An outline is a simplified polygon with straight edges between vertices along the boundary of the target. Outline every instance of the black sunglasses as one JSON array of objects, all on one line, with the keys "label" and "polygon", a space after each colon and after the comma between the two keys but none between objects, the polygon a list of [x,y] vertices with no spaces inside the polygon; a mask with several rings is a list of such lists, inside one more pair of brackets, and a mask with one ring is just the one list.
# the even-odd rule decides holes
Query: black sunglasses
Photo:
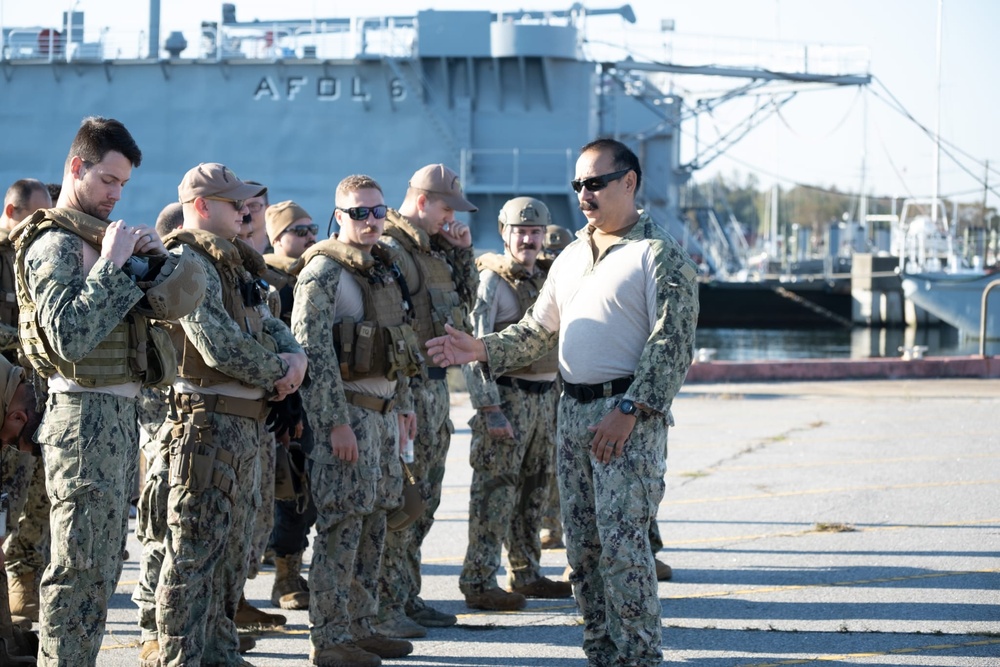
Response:
[{"label": "black sunglasses", "polygon": [[228,198],[216,196],[207,196],[203,198],[214,201],[227,202],[234,206],[235,210],[238,211],[242,210],[242,209],[245,204],[245,200],[236,200]]},{"label": "black sunglasses", "polygon": [[318,224],[310,224],[306,225],[299,225],[285,229],[283,233],[289,233],[297,237],[303,238],[311,234],[313,235],[317,235],[319,230]]},{"label": "black sunglasses", "polygon": [[578,193],[584,188],[591,192],[596,192],[604,189],[612,182],[621,178],[631,170],[630,167],[622,170],[607,174],[578,180],[572,180],[571,185],[574,191]]},{"label": "black sunglasses", "polygon": [[346,213],[352,220],[359,221],[366,221],[370,215],[377,219],[384,219],[387,214],[387,206],[383,204],[370,207],[364,207],[366,206],[345,208],[337,207],[337,209]]}]

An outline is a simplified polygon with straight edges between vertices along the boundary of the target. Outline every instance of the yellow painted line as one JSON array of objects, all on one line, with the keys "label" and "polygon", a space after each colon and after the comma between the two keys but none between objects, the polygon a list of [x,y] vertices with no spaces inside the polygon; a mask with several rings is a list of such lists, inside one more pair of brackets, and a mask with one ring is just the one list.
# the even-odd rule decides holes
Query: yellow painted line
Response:
[{"label": "yellow painted line", "polygon": [[[833,535],[838,533],[817,531],[811,524],[803,524],[809,526],[799,531],[785,531],[770,533],[763,533],[744,535],[723,536],[710,538],[700,538],[685,540],[674,540],[664,541],[664,546],[670,546],[674,547],[687,545],[710,544],[724,542],[752,541],[756,540],[779,537],[798,537],[806,535],[823,534]],[[871,526],[855,527],[854,532],[878,532],[914,529],[932,529],[995,524],[1000,526],[1000,518],[993,518],[971,521],[940,523],[936,524],[906,524],[882,526]]]},{"label": "yellow painted line", "polygon": [[1000,454],[989,453],[975,455],[945,456],[899,457],[860,459],[836,460],[827,460],[805,463],[772,464],[760,465],[730,465],[725,463],[713,465],[701,470],[696,470],[673,472],[668,470],[668,475],[679,476],[693,476],[709,474],[714,471],[728,472],[735,471],[743,472],[747,471],[814,468],[848,465],[867,465],[942,461],[953,462],[968,460],[999,459]]},{"label": "yellow painted line", "polygon": [[1000,638],[988,638],[982,640],[945,644],[938,644],[915,647],[907,647],[882,651],[854,653],[835,655],[831,654],[802,659],[793,659],[764,663],[749,663],[740,667],[784,667],[788,665],[799,665],[820,662],[837,662],[874,657],[908,654],[914,654],[932,651],[954,650],[978,646],[987,646],[1000,644]]},{"label": "yellow painted line", "polygon": [[1000,572],[1000,569],[986,569],[984,570],[936,572],[896,577],[876,578],[841,582],[765,587],[759,587],[737,590],[728,590],[684,595],[668,596],[662,599],[674,600],[689,599],[699,599],[719,597],[757,595],[772,593],[826,588],[864,586],[881,583],[891,583],[916,580],[980,574],[992,574]]},{"label": "yellow painted line", "polygon": [[773,499],[804,496],[865,491],[882,491],[954,487],[984,485],[1000,485],[1000,479],[987,480],[960,481],[948,482],[934,482],[907,484],[858,486],[852,487],[837,487],[768,493],[688,499],[661,502],[661,506],[700,504],[704,503],[742,501],[758,499]]}]

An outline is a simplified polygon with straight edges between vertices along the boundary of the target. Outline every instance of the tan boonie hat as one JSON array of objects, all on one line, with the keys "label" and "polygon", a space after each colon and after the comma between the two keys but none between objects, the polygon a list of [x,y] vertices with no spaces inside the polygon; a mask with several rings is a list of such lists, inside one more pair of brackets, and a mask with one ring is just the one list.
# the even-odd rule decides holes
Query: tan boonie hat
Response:
[{"label": "tan boonie hat", "polygon": [[426,166],[418,170],[409,181],[409,186],[439,196],[448,206],[457,211],[476,212],[478,209],[464,197],[461,184],[457,174],[442,164],[435,164]]},{"label": "tan boonie hat", "polygon": [[303,219],[313,220],[308,212],[292,200],[287,200],[269,206],[265,211],[266,231],[270,242],[274,243],[280,234],[297,221]]},{"label": "tan boonie hat", "polygon": [[187,172],[178,187],[179,201],[184,204],[191,201],[198,197],[213,197],[234,200],[243,200],[262,195],[268,191],[266,187],[247,184],[240,179],[227,167],[219,163],[202,163]]}]

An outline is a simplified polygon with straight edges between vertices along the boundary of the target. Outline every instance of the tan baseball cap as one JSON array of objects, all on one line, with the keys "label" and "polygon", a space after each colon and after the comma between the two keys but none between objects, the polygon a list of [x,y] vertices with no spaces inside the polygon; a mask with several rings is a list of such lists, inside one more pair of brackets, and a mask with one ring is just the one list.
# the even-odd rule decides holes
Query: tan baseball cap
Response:
[{"label": "tan baseball cap", "polygon": [[235,200],[243,200],[262,195],[268,191],[266,187],[244,183],[227,167],[219,163],[202,163],[187,172],[178,187],[179,201],[184,204],[191,201],[198,197],[214,197]]},{"label": "tan baseball cap", "polygon": [[458,211],[475,212],[479,210],[464,197],[461,184],[457,174],[443,164],[432,164],[424,167],[415,172],[409,183],[410,187],[432,193],[440,197],[453,209]]},{"label": "tan baseball cap", "polygon": [[278,236],[297,221],[303,219],[313,220],[309,213],[303,208],[290,199],[269,206],[265,211],[266,229],[269,240],[274,243]]}]

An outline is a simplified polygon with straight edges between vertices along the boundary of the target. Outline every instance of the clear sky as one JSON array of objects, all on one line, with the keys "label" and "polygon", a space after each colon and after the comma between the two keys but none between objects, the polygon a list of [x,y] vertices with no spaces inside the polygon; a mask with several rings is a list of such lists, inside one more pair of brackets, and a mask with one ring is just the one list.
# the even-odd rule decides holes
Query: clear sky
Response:
[{"label": "clear sky", "polygon": [[[809,46],[809,54],[821,53],[824,46],[862,47],[870,58],[870,72],[877,80],[864,95],[856,88],[817,90],[799,93],[777,116],[764,123],[694,176],[698,181],[720,172],[728,176],[755,172],[763,185],[778,179],[784,187],[796,182],[855,191],[862,186],[862,164],[867,164],[866,188],[872,194],[896,196],[931,196],[934,188],[934,142],[892,106],[897,104],[932,131],[936,128],[940,98],[940,126],[946,149],[961,160],[961,166],[942,153],[940,171],[940,193],[969,203],[982,201],[986,159],[990,164],[988,205],[1000,207],[1000,132],[995,116],[1000,107],[1000,60],[990,47],[1000,26],[1000,3],[995,0],[943,0],[941,94],[937,94],[936,47],[938,0],[635,0],[631,3],[638,20],[635,27],[651,33],[659,31],[662,19],[674,19],[676,31],[659,39],[676,51],[705,48],[706,63],[719,51],[746,53],[748,48],[762,52],[789,51],[789,43]],[[143,0],[0,0],[0,21],[5,26],[56,25],[70,5],[86,12],[87,34],[100,27],[137,32],[148,24],[148,3]],[[348,16],[357,12],[360,3],[316,0],[246,0],[235,2],[238,20]],[[573,2],[493,0],[489,4],[467,0],[370,0],[364,4],[366,15],[413,15],[417,9],[565,10]],[[703,147],[744,117],[751,106],[771,99],[746,98],[701,117],[696,130],[694,122],[684,125],[682,159],[691,160],[696,145]],[[161,0],[161,39],[174,30],[183,30],[190,44],[196,45],[200,20],[215,20],[220,4],[196,0]],[[675,77],[673,86],[691,104],[710,89],[733,86],[735,81]],[[617,7],[621,0],[585,3],[590,9]],[[600,23],[609,39],[615,37],[616,20]]]}]

